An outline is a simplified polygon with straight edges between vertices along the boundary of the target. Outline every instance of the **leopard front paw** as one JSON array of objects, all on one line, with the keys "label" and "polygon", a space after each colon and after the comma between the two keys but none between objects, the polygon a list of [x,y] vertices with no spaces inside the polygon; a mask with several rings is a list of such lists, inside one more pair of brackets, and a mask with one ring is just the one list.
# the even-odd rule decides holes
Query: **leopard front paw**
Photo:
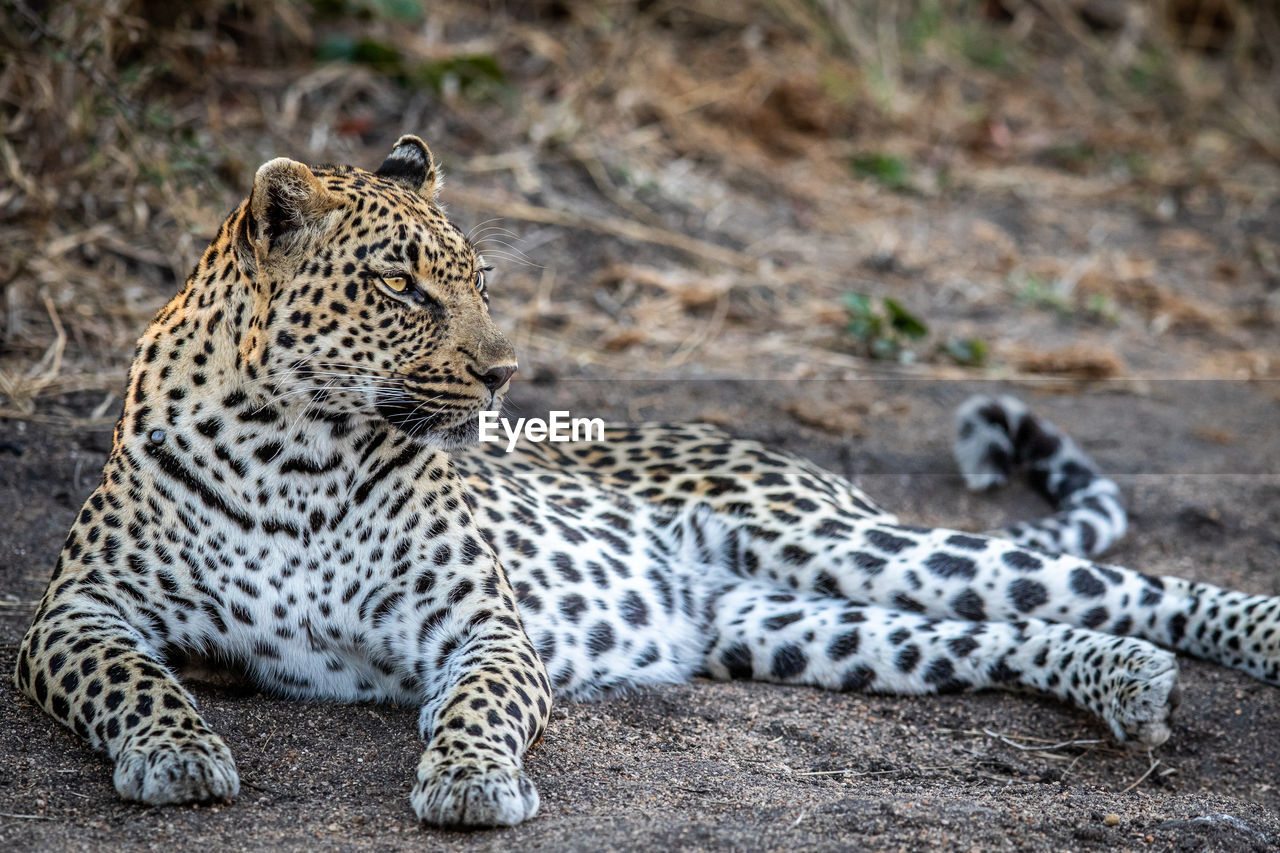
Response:
[{"label": "leopard front paw", "polygon": [[117,791],[123,798],[152,805],[172,804],[231,799],[239,793],[239,779],[233,755],[219,736],[207,730],[202,734],[187,740],[174,739],[163,733],[140,738],[121,752],[116,759],[113,781]]},{"label": "leopard front paw", "polygon": [[522,770],[490,764],[445,764],[425,759],[419,767],[417,782],[411,795],[411,804],[422,822],[435,825],[486,827],[515,825],[534,816],[541,802],[534,786]]}]

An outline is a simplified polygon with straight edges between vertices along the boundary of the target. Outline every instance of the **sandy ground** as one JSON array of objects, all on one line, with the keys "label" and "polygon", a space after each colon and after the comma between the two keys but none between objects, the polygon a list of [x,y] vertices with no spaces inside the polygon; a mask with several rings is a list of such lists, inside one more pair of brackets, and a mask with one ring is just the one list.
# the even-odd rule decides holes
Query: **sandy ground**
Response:
[{"label": "sandy ground", "polygon": [[[542,794],[542,813],[523,827],[489,832],[455,833],[419,829],[406,802],[418,753],[414,708],[291,703],[236,688],[195,686],[203,711],[237,755],[244,787],[234,804],[150,809],[117,800],[106,763],[17,695],[6,677],[0,691],[0,850],[283,849],[650,849],[1269,850],[1279,843],[1280,692],[1237,673],[1185,659],[1186,698],[1171,740],[1151,756],[1116,749],[1088,716],[1046,700],[992,693],[926,699],[842,694],[761,684],[704,682],[651,689],[597,703],[558,703],[544,743],[528,756],[527,767]],[[1016,389],[1085,443],[1130,495],[1134,532],[1113,554],[1116,562],[1279,595],[1280,438],[1273,426],[1280,389],[1275,383],[1126,383],[1084,396]],[[513,404],[525,416],[563,407],[611,418],[709,417],[848,473],[905,519],[978,528],[1041,511],[1033,494],[1016,487],[998,495],[969,495],[951,470],[946,450],[950,408],[977,385],[906,383],[667,382],[659,383],[566,382],[517,385]],[[0,424],[0,505],[10,509],[0,528],[0,670],[11,671],[18,641],[73,516],[92,487],[109,445],[109,432],[9,420]],[[864,408],[860,438],[849,440],[799,422],[808,407]]]}]

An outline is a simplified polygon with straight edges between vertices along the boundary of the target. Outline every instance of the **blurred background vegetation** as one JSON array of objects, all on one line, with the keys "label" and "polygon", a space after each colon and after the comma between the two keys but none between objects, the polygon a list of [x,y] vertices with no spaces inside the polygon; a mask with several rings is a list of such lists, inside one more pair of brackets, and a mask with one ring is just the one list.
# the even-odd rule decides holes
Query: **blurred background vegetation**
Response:
[{"label": "blurred background vegetation", "polygon": [[113,417],[133,340],[185,276],[224,216],[247,192],[256,165],[273,156],[374,166],[401,132],[424,135],[449,175],[444,200],[500,264],[494,311],[515,336],[526,376],[735,371],[777,376],[843,375],[877,369],[970,374],[1273,376],[1280,372],[1275,333],[1280,285],[1280,6],[1268,0],[779,0],[420,2],[412,0],[64,0],[7,0],[0,9],[0,414]]}]

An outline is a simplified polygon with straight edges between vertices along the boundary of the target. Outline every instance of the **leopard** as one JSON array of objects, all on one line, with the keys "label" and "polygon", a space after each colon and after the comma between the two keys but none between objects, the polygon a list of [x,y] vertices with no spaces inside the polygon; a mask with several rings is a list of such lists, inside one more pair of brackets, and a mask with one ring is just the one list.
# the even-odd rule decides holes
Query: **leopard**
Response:
[{"label": "leopard", "polygon": [[1127,528],[1120,490],[1070,437],[1012,396],[976,396],[957,410],[954,453],[969,487],[988,490],[1022,474],[1053,506],[1049,516],[982,533],[906,525],[841,476],[771,446],[695,423],[619,425],[581,442],[478,443],[480,415],[500,411],[519,362],[489,312],[488,265],[440,204],[441,170],[424,141],[403,135],[375,171],[275,158],[258,168],[248,197],[231,212],[175,297],[159,311],[138,342],[103,475],[72,525],[16,659],[19,692],[111,761],[113,786],[123,799],[154,805],[233,800],[241,786],[233,754],[183,685],[184,661],[201,658],[241,672],[259,690],[296,699],[395,703],[416,708],[423,747],[409,802],[423,826],[508,826],[534,817],[541,801],[523,759],[546,731],[553,697],[576,700],[703,677],[919,696],[994,688],[1053,696],[1093,715],[1119,742],[1148,750],[1169,739],[1179,699],[1177,652],[1192,654],[1280,685],[1280,600],[1095,561]]}]

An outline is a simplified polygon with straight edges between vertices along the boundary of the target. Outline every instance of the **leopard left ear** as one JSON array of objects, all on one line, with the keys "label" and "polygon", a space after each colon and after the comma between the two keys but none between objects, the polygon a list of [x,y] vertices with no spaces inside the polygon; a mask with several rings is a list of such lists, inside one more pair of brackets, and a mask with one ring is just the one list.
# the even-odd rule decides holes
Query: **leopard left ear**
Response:
[{"label": "leopard left ear", "polygon": [[430,200],[434,200],[439,187],[440,179],[439,171],[428,147],[419,137],[411,135],[404,135],[399,138],[392,151],[375,173],[379,176],[396,182],[416,192]]},{"label": "leopard left ear", "polygon": [[262,258],[283,246],[287,247],[296,243],[296,238],[320,225],[325,215],[337,206],[338,202],[325,188],[307,165],[281,156],[263,164],[256,173],[248,207],[252,219],[246,223],[250,231],[247,235]]}]

